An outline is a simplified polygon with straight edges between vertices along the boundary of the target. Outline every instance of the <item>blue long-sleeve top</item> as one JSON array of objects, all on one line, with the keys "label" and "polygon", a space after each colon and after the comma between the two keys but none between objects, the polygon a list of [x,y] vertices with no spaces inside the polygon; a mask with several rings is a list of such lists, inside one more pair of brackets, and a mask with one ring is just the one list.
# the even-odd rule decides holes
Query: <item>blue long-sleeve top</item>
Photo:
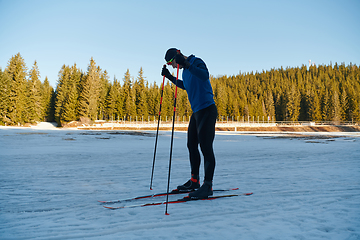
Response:
[{"label": "blue long-sleeve top", "polygon": [[[211,105],[215,104],[213,97],[213,93],[209,78],[209,72],[204,61],[202,59],[198,58],[191,54],[187,59],[190,64],[189,68],[183,70],[182,76],[183,80],[177,79],[177,85],[178,87],[187,91],[189,101],[191,105],[192,110],[194,113],[207,107]],[[176,77],[174,77],[172,81],[175,85],[176,81]]]}]

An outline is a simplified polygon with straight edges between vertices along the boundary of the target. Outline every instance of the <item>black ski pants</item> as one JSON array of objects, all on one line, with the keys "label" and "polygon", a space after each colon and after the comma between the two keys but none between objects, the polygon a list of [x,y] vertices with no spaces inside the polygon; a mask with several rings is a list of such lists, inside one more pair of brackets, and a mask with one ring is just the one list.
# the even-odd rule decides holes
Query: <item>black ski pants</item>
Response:
[{"label": "black ski pants", "polygon": [[215,167],[215,157],[213,149],[213,143],[215,136],[215,125],[218,113],[215,104],[210,106],[197,112],[192,114],[189,124],[188,128],[187,145],[189,152],[190,161],[191,169],[191,173],[195,175],[199,175],[199,171],[201,160],[201,158],[198,146],[200,145],[200,148],[204,158],[204,168],[205,174],[204,181],[212,181],[214,173]]}]

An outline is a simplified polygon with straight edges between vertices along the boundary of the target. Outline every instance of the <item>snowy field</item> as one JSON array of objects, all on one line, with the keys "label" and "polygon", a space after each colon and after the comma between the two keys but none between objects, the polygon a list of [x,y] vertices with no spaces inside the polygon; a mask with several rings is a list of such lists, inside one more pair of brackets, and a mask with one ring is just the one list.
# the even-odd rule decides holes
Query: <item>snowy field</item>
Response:
[{"label": "snowy field", "polygon": [[[143,134],[136,132],[98,132],[92,131],[8,128],[0,127],[0,239],[228,239],[360,239],[360,133],[314,134],[310,137],[287,137],[277,134],[244,135],[233,132],[217,132],[214,145],[217,163],[214,181],[214,189],[240,187],[239,192],[253,192],[253,196],[241,196],[210,201],[199,201],[168,205],[169,216],[165,215],[165,205],[113,210],[106,209],[96,200],[109,200],[132,197],[166,191],[169,159],[170,132],[160,132],[154,177],[153,192],[149,188],[155,138],[155,131],[150,131]],[[171,189],[186,181],[190,176],[185,132],[175,132],[171,178]],[[166,200],[160,197],[155,199],[141,200],[125,204],[132,204]]]}]

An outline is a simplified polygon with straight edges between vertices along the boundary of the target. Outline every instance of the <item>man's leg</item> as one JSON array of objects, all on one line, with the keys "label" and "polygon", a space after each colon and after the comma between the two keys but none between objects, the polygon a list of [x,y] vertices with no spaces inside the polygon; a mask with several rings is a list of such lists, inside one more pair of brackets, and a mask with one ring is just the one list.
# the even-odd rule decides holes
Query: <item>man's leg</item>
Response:
[{"label": "man's leg", "polygon": [[198,144],[199,144],[196,120],[193,113],[191,117],[188,128],[187,145],[189,151],[189,155],[191,168],[191,174],[199,176],[199,171],[201,160],[200,151],[199,153]]},{"label": "man's leg", "polygon": [[191,170],[191,179],[182,185],[181,185],[176,188],[180,191],[186,191],[198,189],[200,186],[199,175],[199,171],[201,160],[200,154],[198,148],[198,140],[196,122],[194,115],[192,115],[189,124],[188,128],[187,145],[189,151],[189,155]]},{"label": "man's leg", "polygon": [[215,168],[215,157],[213,149],[213,143],[215,135],[215,126],[217,115],[217,110],[215,104],[209,107],[196,113],[197,126],[198,134],[198,138],[200,145],[201,151],[204,157],[204,168],[205,172],[204,183],[198,190],[189,194],[190,198],[206,198],[213,194],[212,186],[212,182]]},{"label": "man's leg", "polygon": [[215,168],[215,156],[213,148],[213,143],[215,136],[215,127],[217,115],[217,111],[215,105],[213,105],[206,109],[207,113],[203,115],[199,125],[198,132],[199,130],[198,137],[201,151],[204,157],[204,165],[205,175],[204,180],[207,181],[212,182]]}]

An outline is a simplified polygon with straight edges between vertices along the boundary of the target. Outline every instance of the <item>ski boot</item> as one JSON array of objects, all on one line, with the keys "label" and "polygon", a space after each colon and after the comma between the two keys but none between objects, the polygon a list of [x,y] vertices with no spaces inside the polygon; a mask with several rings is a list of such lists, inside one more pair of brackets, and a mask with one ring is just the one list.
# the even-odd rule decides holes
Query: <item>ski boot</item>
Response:
[{"label": "ski boot", "polygon": [[210,181],[204,181],[204,184],[197,190],[193,192],[189,193],[189,197],[192,199],[207,199],[209,196],[213,195],[212,182]]},{"label": "ski boot", "polygon": [[183,191],[184,192],[193,191],[199,188],[200,186],[199,176],[197,175],[193,175],[193,173],[191,179],[187,181],[187,182],[182,185],[177,186],[177,190],[181,192]]}]

